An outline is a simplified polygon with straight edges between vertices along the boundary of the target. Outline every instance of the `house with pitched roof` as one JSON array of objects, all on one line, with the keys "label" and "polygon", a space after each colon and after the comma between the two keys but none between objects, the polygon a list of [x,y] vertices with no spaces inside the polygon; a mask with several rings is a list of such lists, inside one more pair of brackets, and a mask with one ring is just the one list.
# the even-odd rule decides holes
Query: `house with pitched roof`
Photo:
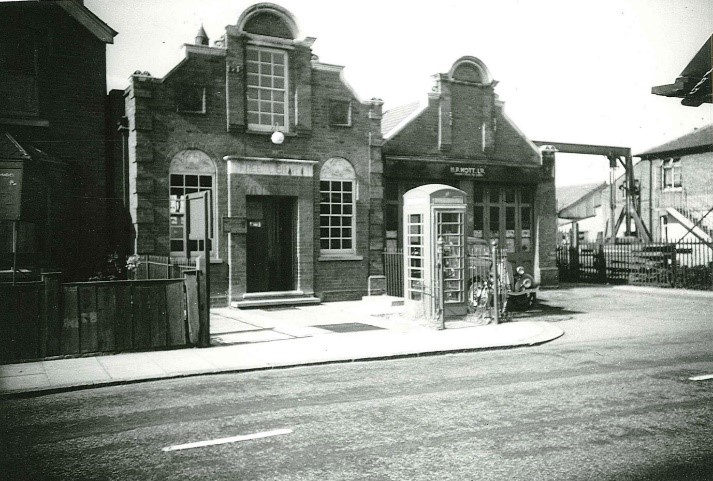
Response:
[{"label": "house with pitched roof", "polygon": [[692,131],[687,134],[637,154],[641,160],[637,165],[637,177],[640,183],[642,195],[642,219],[647,219],[654,238],[665,241],[698,240],[713,242],[713,123]]},{"label": "house with pitched roof", "polygon": [[[107,225],[111,218],[109,206],[112,193],[107,190],[106,45],[112,43],[117,33],[88,9],[81,0],[21,1],[0,3],[0,135],[11,160],[35,166],[54,164],[39,157],[51,158],[67,167],[66,191],[59,196],[69,200],[62,217],[65,227],[61,236],[47,241],[61,244],[61,254],[53,253],[42,268],[61,270],[67,279],[86,279],[101,267],[108,249]],[[51,189],[44,189],[31,196],[21,196],[23,203],[37,204],[20,212],[45,212],[40,223],[36,215],[29,219],[0,218],[0,232],[11,232],[13,222],[23,222],[19,227],[28,245],[40,245],[44,236],[60,234],[46,223],[55,221],[45,213],[54,211],[54,204],[61,205]],[[7,245],[3,242],[2,250],[7,252]]]}]

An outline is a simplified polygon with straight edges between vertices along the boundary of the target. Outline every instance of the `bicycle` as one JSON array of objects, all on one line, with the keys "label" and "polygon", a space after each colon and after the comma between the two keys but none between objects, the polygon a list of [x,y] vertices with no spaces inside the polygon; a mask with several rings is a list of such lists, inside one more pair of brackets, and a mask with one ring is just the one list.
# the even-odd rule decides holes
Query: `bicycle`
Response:
[{"label": "bicycle", "polygon": [[[480,320],[488,319],[490,323],[494,318],[493,311],[495,298],[493,281],[494,273],[491,265],[489,276],[486,280],[479,279],[471,283],[468,290],[469,310]],[[498,305],[498,318],[501,320],[506,320],[510,318],[510,313],[508,309],[508,295],[511,288],[511,280],[510,268],[506,260],[502,260],[500,264],[499,274]]]}]

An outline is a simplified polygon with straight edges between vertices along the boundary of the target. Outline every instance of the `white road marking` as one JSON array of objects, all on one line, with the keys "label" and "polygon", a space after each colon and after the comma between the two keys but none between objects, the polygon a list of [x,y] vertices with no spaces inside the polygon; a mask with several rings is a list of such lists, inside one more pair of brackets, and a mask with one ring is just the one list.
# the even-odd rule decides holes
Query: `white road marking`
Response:
[{"label": "white road marking", "polygon": [[291,429],[279,429],[275,430],[231,437],[203,441],[171,446],[162,448],[162,451],[166,452],[189,449],[208,446],[230,443],[236,442],[263,438],[280,435],[289,434],[293,432]]},{"label": "white road marking", "polygon": [[706,380],[713,379],[713,374],[706,374],[708,375],[703,375],[691,377],[690,376],[689,380],[694,381],[701,381]]}]

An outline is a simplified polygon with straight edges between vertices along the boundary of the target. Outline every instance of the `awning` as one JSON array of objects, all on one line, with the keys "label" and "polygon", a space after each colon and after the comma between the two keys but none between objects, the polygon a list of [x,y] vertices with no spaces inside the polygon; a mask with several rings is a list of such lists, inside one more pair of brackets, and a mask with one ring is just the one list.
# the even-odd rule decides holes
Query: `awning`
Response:
[{"label": "awning", "polygon": [[670,97],[682,98],[681,104],[688,106],[699,106],[704,103],[713,103],[713,86],[711,82],[713,47],[713,34],[706,42],[691,60],[678,77],[673,84],[662,85],[652,87],[652,94]]}]

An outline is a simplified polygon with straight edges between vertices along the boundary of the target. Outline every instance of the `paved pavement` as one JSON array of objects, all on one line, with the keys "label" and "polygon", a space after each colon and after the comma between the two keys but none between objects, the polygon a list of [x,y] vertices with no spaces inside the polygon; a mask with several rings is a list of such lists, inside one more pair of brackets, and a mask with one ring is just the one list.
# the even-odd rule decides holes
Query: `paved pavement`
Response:
[{"label": "paved pavement", "polygon": [[556,339],[564,334],[557,326],[541,320],[520,320],[493,325],[469,317],[464,320],[447,322],[445,330],[437,330],[434,326],[408,317],[403,306],[397,306],[394,298],[381,296],[358,301],[328,303],[314,306],[238,310],[227,308],[211,309],[211,347],[116,354],[0,365],[0,397],[28,396],[93,387],[189,376],[341,362],[361,361],[536,345]]}]

